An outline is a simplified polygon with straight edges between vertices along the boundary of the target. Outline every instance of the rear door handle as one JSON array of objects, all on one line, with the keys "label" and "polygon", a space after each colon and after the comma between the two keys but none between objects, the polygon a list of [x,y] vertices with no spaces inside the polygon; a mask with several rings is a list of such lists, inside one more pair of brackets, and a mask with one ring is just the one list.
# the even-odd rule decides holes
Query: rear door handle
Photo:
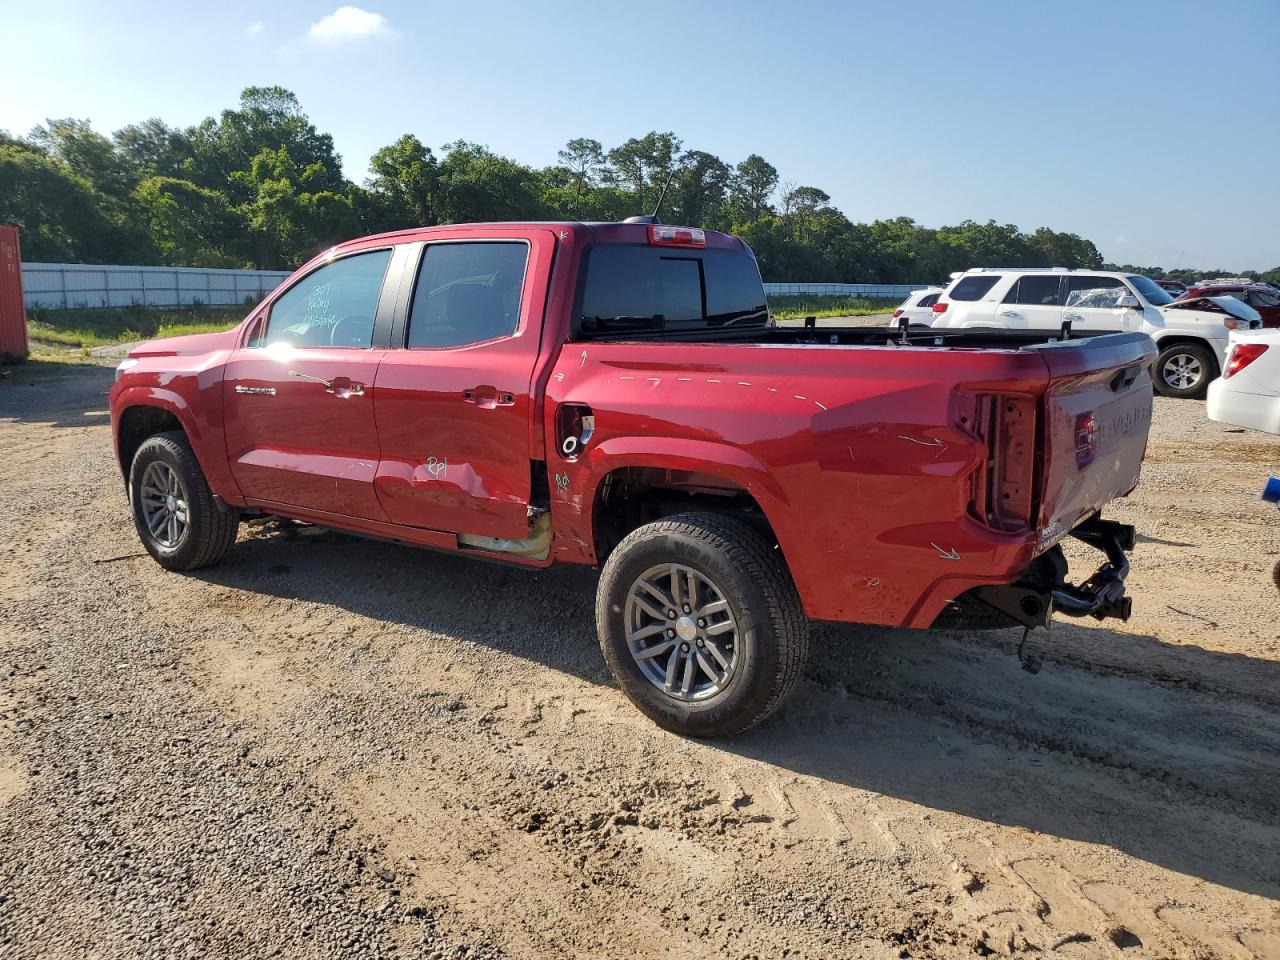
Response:
[{"label": "rear door handle", "polygon": [[1018,312],[1007,310],[999,310],[999,315],[1010,318],[1017,319],[1021,319],[1022,315]]},{"label": "rear door handle", "polygon": [[483,409],[490,409],[500,406],[514,406],[514,395],[506,392],[498,392],[493,386],[479,386],[471,389],[466,389],[462,392],[463,402],[472,403]]},{"label": "rear door handle", "polygon": [[1075,313],[1067,313],[1063,315],[1065,319],[1073,321],[1082,321],[1085,319],[1082,315]]}]

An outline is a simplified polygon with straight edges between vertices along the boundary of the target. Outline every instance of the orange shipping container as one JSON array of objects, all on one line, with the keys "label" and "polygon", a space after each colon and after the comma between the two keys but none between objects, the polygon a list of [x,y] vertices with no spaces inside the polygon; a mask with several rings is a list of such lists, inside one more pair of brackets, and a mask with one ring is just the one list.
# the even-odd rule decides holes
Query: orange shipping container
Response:
[{"label": "orange shipping container", "polygon": [[0,357],[9,356],[26,357],[28,348],[18,231],[16,226],[0,225]]}]

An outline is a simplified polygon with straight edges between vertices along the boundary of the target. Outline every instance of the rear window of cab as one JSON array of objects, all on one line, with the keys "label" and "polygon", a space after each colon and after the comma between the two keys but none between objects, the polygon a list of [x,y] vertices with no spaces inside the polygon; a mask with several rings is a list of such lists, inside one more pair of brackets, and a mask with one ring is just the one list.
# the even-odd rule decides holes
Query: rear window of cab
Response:
[{"label": "rear window of cab", "polygon": [[665,247],[642,245],[599,245],[588,250],[575,315],[575,334],[584,337],[616,336],[630,333],[649,336],[729,327],[756,327],[768,324],[767,304],[756,260],[747,250]]}]

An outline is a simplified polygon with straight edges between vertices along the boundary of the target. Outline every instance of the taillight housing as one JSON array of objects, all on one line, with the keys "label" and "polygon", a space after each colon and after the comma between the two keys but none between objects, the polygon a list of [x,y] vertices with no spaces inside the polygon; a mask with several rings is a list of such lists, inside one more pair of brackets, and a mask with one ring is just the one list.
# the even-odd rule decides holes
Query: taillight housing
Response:
[{"label": "taillight housing", "polygon": [[901,316],[903,312],[903,308],[898,308],[893,311],[892,317],[896,319]]},{"label": "taillight housing", "polygon": [[1074,435],[1076,462],[1078,468],[1082,469],[1092,463],[1096,457],[1098,432],[1096,419],[1092,411],[1078,415],[1075,420]]},{"label": "taillight housing", "polygon": [[705,247],[705,231],[699,228],[695,228],[660,224],[649,224],[648,229],[649,244],[663,246],[700,248]]},{"label": "taillight housing", "polygon": [[945,313],[949,306],[948,302],[937,301],[931,308],[933,313],[938,314]]},{"label": "taillight housing", "polygon": [[1224,380],[1229,378],[1253,362],[1269,349],[1268,344],[1252,343],[1238,343],[1232,346],[1223,375]]}]

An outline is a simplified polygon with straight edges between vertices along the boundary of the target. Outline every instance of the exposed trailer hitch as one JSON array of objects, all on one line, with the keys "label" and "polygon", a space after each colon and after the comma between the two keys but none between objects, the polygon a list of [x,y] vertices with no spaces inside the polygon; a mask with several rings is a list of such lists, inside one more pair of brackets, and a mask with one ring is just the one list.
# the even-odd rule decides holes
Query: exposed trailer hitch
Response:
[{"label": "exposed trailer hitch", "polygon": [[1053,609],[1074,617],[1093,616],[1097,621],[1114,617],[1126,622],[1131,617],[1132,601],[1126,594],[1124,581],[1129,571],[1129,564],[1125,553],[1133,550],[1136,542],[1136,532],[1133,526],[1094,517],[1074,529],[1071,534],[1075,538],[1104,552],[1107,559],[1089,579],[1079,586],[1064,582],[1051,591]]},{"label": "exposed trailer hitch", "polygon": [[976,587],[970,593],[973,599],[1008,618],[1006,625],[1022,625],[1025,631],[1018,648],[1018,660],[1027,672],[1038,673],[1042,658],[1024,653],[1029,634],[1036,629],[1047,630],[1054,611],[1073,617],[1092,617],[1100,621],[1111,618],[1127,621],[1131,617],[1132,601],[1126,594],[1124,581],[1130,569],[1126,553],[1133,550],[1136,542],[1136,532],[1133,526],[1103,519],[1095,515],[1073,529],[1070,536],[1103,552],[1106,559],[1088,579],[1078,585],[1067,580],[1067,563],[1060,547],[1056,546],[1039,557],[1032,566],[1017,582],[1007,585]]}]

